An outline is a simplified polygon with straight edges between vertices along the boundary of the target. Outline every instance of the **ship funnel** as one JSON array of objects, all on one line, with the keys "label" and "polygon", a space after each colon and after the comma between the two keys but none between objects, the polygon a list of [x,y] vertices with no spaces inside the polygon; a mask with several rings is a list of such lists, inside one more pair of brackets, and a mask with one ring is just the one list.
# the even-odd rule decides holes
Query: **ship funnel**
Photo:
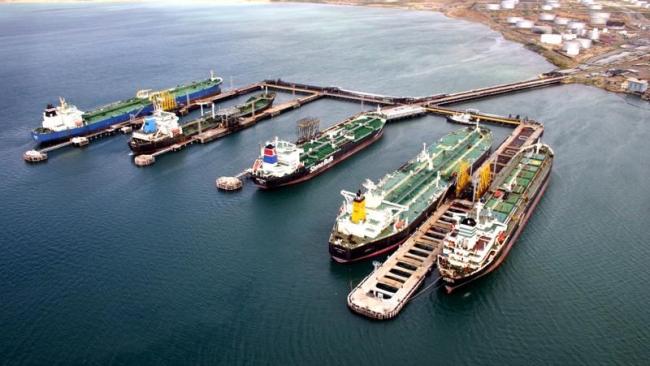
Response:
[{"label": "ship funnel", "polygon": [[365,198],[360,189],[358,191],[352,203],[352,208],[351,219],[352,223],[356,224],[365,221],[366,217],[365,202]]},{"label": "ship funnel", "polygon": [[267,164],[276,165],[278,160],[275,146],[271,143],[269,143],[264,147],[263,156],[263,163]]}]

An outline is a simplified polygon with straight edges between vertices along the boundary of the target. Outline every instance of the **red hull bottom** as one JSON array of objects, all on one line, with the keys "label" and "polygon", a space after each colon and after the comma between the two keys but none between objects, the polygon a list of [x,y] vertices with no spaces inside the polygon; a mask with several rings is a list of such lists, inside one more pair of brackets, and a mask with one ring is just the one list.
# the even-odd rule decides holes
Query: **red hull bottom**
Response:
[{"label": "red hull bottom", "polygon": [[349,260],[343,259],[335,256],[331,256],[332,259],[338,263],[352,263],[372,258],[383,254],[392,251],[406,241],[407,239],[398,242],[394,244],[375,252],[373,252],[365,256],[360,257]]}]

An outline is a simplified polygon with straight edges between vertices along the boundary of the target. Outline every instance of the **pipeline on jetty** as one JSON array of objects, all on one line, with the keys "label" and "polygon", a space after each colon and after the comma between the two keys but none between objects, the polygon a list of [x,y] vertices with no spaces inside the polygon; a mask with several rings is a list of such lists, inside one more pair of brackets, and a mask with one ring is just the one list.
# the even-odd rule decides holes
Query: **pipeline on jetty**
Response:
[{"label": "pipeline on jetty", "polygon": [[[473,204],[468,201],[455,199],[444,203],[383,263],[379,266],[358,285],[351,291],[347,298],[348,307],[355,312],[367,317],[380,320],[393,319],[409,301],[424,282],[427,275],[431,273],[436,263],[436,258],[442,247],[442,240],[451,229],[450,216],[454,213],[466,212],[470,210]],[[494,165],[494,174],[498,174],[520,150],[537,142],[543,133],[543,126],[538,123],[522,123],[516,127],[512,133],[482,165]],[[477,175],[482,169],[476,169]]]},{"label": "pipeline on jetty", "polygon": [[181,150],[188,146],[197,142],[203,144],[210,142],[239,130],[250,127],[263,120],[276,116],[280,114],[300,107],[305,104],[312,102],[324,96],[319,93],[310,93],[310,95],[289,101],[272,107],[260,113],[240,120],[237,129],[232,129],[220,126],[200,132],[185,141],[177,143],[157,151],[153,154],[139,155],[134,158],[134,163],[138,166],[148,166],[154,164],[158,156],[168,153]]},{"label": "pipeline on jetty", "polygon": [[30,150],[24,153],[23,158],[26,162],[35,163],[46,161],[48,158],[48,152],[49,152],[69,146],[82,147],[88,145],[90,141],[98,139],[103,137],[115,135],[118,131],[125,134],[130,132],[134,128],[141,126],[143,122],[143,118],[133,118],[131,120],[110,126],[109,127],[87,135],[83,136],[74,137],[67,141],[39,149]]},{"label": "pipeline on jetty", "polygon": [[399,97],[352,91],[333,86],[325,87],[306,84],[288,82],[281,80],[266,80],[261,84],[269,88],[306,93],[321,92],[324,96],[337,99],[385,105],[418,104],[427,107],[438,105],[445,105],[484,98],[502,94],[559,84],[565,80],[567,76],[558,76],[556,77],[547,77],[500,85],[485,88],[475,89],[469,91],[449,94],[439,94],[422,97]]},{"label": "pipeline on jetty", "polygon": [[[553,76],[500,85],[451,94],[438,94],[421,97],[396,97],[348,90],[333,86],[325,87],[299,83],[294,83],[281,80],[266,80],[230,90],[209,97],[194,101],[178,110],[178,114],[184,115],[193,110],[238,96],[247,94],[256,90],[266,88],[307,95],[271,108],[255,116],[244,119],[241,123],[242,129],[251,126],[264,119],[272,117],[324,97],[347,101],[375,104],[383,107],[388,122],[406,118],[414,117],[426,112],[446,116],[460,113],[459,111],[441,106],[461,102],[465,102],[497,95],[559,84],[565,81],[566,76]],[[149,155],[135,159],[136,165],[143,166],[154,164],[156,157],[169,152],[176,151],[196,142],[206,143],[230,134],[235,131],[222,127],[218,127],[202,132],[183,142],[168,147]],[[114,134],[118,130],[127,133],[142,124],[142,118],[136,118],[83,137],[89,140]],[[25,161],[34,163],[47,160],[48,152],[72,145],[72,141],[68,141],[38,150],[31,150],[22,155]],[[470,115],[485,123],[492,123],[514,127],[521,123],[521,119],[476,113]]]}]

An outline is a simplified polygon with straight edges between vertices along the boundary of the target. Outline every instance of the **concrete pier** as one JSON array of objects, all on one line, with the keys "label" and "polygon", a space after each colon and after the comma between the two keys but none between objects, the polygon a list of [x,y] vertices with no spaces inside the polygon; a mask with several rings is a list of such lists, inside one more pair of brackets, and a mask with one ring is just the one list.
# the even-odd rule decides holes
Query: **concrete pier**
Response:
[{"label": "concrete pier", "polygon": [[461,201],[454,201],[445,203],[426,220],[411,237],[404,242],[382,265],[377,268],[356,287],[349,295],[347,299],[348,307],[361,315],[380,320],[390,319],[398,315],[399,311],[405,306],[423,282],[434,266],[442,246],[442,240],[451,229],[450,219],[453,212],[467,212],[471,206],[471,202]]}]

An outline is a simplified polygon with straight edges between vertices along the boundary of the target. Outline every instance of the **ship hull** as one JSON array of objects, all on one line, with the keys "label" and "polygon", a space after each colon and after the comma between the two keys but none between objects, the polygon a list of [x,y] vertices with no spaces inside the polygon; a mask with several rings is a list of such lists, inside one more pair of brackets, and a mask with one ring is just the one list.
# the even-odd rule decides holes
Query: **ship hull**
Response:
[{"label": "ship hull", "polygon": [[138,141],[131,139],[128,144],[133,153],[137,155],[144,154],[151,154],[159,150],[180,142],[187,140],[187,137],[183,135],[179,135],[175,137],[172,137],[150,142],[146,141]]},{"label": "ship hull", "polygon": [[310,173],[307,169],[301,169],[296,172],[286,176],[278,178],[266,178],[253,175],[250,177],[258,187],[266,190],[278,188],[304,182],[324,172],[368,146],[383,136],[383,127],[376,134],[370,135],[365,139],[357,144],[343,147],[342,149],[333,155],[332,161],[324,165],[318,169]]},{"label": "ship hull", "polygon": [[[118,115],[113,116],[76,128],[59,131],[45,133],[41,133],[34,131],[31,132],[32,139],[39,144],[51,144],[79,136],[84,136],[107,128],[113,125],[129,121],[133,112],[135,118],[150,115],[153,111],[153,104],[149,104],[141,109],[128,111]],[[187,101],[192,102],[196,100],[220,93],[220,85],[216,85],[187,95],[178,96],[175,98],[178,105],[185,105]]]},{"label": "ship hull", "polygon": [[433,213],[443,199],[444,194],[439,198],[426,210],[421,214],[410,224],[402,230],[392,235],[378,240],[367,242],[360,246],[351,249],[343,247],[331,242],[329,244],[329,252],[332,259],[339,263],[350,263],[369,259],[387,253],[389,253],[395,249],[407,239],[431,213]]},{"label": "ship hull", "polygon": [[[492,262],[469,276],[461,278],[454,279],[442,278],[445,282],[444,289],[449,294],[458,289],[490,273],[498,268],[504,261],[526,225],[532,213],[535,209],[541,198],[545,192],[549,182],[550,176],[550,169],[549,169],[540,189],[537,192],[534,199],[530,200],[531,203],[527,206],[520,222],[514,230],[513,234],[501,248]],[[453,279],[453,283],[449,281]]]},{"label": "ship hull", "polygon": [[[339,263],[350,263],[369,259],[387,253],[389,253],[395,249],[409,237],[428,217],[435,212],[444,201],[452,195],[455,190],[455,182],[449,186],[449,189],[436,200],[414,220],[402,230],[392,235],[376,240],[367,242],[355,248],[346,248],[330,241],[329,244],[329,252],[332,259]],[[472,169],[475,169],[483,163],[490,153],[491,149],[489,149],[473,163]]]}]

